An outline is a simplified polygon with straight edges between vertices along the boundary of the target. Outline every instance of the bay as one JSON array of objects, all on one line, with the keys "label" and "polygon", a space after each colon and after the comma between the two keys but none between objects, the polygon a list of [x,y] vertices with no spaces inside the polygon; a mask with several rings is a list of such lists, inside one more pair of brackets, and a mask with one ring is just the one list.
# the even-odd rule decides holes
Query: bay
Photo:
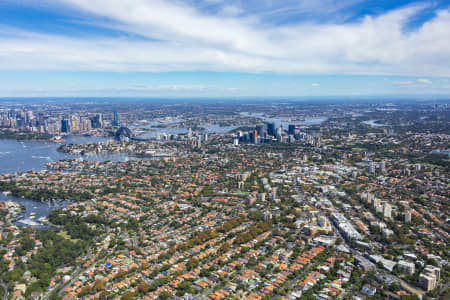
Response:
[{"label": "bay", "polygon": [[[48,141],[19,141],[5,139],[7,140],[0,140],[0,174],[33,171],[39,171],[45,168],[45,165],[50,162],[67,159],[73,159],[81,157],[81,156],[58,152],[57,149],[60,145],[60,144]],[[65,140],[64,144],[77,144],[103,142],[109,140],[109,138],[100,137],[74,136],[67,136]],[[98,155],[82,156],[86,160],[107,161],[105,160],[118,161],[132,160],[137,159],[124,154],[112,154],[110,155]]]},{"label": "bay", "polygon": [[[61,144],[48,141],[20,141],[4,139],[0,141],[0,174],[43,170],[46,164],[50,162],[67,159],[75,159],[81,157],[86,160],[107,161],[124,161],[142,159],[135,157],[130,157],[126,154],[99,155],[81,156],[58,152],[57,149]],[[39,223],[39,218],[48,216],[49,212],[57,208],[65,207],[68,203],[67,201],[63,202],[40,202],[32,200],[18,198],[0,193],[0,202],[13,201],[25,206],[26,210],[18,219],[15,224],[24,226],[40,228],[45,228],[46,226]],[[77,144],[103,142],[110,138],[86,136],[66,136],[64,144]],[[33,219],[31,214],[35,215]]]},{"label": "bay", "polygon": [[[160,134],[170,134],[174,135],[187,134],[189,129],[185,127],[169,127],[161,128],[157,126],[164,123],[156,121],[150,121],[145,125],[136,125],[130,126],[130,129],[140,129],[138,128],[152,129],[153,131],[140,134],[137,137],[144,140],[150,139],[154,139]],[[221,134],[229,132],[238,127],[239,126],[223,126],[212,124],[202,124],[198,126],[205,129],[204,131],[200,131],[200,133],[207,133],[209,134],[214,133]],[[163,124],[173,124],[178,122],[167,122]]]}]

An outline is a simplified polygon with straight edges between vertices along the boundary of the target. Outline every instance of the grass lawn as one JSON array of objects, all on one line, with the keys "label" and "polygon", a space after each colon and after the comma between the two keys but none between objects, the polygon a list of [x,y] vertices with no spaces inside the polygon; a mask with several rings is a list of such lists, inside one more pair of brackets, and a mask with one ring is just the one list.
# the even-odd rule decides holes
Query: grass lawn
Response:
[{"label": "grass lawn", "polygon": [[65,239],[71,240],[72,242],[76,242],[80,240],[78,239],[70,239],[72,238],[68,235],[67,231],[62,231],[58,232],[58,235],[64,238]]}]

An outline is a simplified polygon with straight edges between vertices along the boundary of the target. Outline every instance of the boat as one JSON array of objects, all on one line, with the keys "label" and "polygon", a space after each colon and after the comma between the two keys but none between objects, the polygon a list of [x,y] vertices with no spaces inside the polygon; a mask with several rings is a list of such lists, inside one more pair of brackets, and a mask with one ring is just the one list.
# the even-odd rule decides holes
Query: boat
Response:
[{"label": "boat", "polygon": [[56,136],[52,138],[51,141],[55,143],[63,143],[66,141],[61,137],[63,136]]},{"label": "boat", "polygon": [[48,223],[48,221],[46,217],[41,217],[37,219],[39,220],[38,221],[41,223],[45,223],[43,224]]},{"label": "boat", "polygon": [[34,212],[32,212],[31,211],[30,216],[36,216],[36,213]]},{"label": "boat", "polygon": [[20,220],[17,222],[30,226],[37,226],[41,225],[41,224],[30,219],[22,219],[24,220]]},{"label": "boat", "polygon": [[11,192],[9,191],[5,191],[4,190],[3,195],[7,196],[11,195]]}]

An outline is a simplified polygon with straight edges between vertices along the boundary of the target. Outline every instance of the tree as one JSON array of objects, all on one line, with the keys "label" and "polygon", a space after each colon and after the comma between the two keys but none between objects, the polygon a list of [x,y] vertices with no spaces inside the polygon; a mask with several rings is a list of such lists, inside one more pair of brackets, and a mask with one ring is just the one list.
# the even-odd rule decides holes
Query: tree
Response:
[{"label": "tree", "polygon": [[177,296],[181,296],[185,294],[186,293],[193,293],[194,291],[193,287],[192,286],[192,282],[190,281],[184,281],[180,283],[179,283],[177,287]]},{"label": "tree", "polygon": [[135,296],[135,293],[130,291],[125,293],[124,293],[121,298],[123,300],[133,300]]},{"label": "tree", "polygon": [[230,246],[231,245],[225,242],[218,250],[218,253],[221,254],[225,253],[229,250]]},{"label": "tree", "polygon": [[35,241],[32,239],[28,237],[26,237],[20,240],[21,248],[26,251],[30,251],[30,250],[34,249],[35,245]]},{"label": "tree", "polygon": [[95,282],[93,288],[96,292],[103,291],[105,289],[105,285],[103,280],[99,280]]},{"label": "tree", "polygon": [[55,291],[56,292],[52,292],[49,298],[49,300],[61,300],[62,298],[62,296],[59,296],[57,292]]},{"label": "tree", "polygon": [[165,291],[164,291],[160,293],[158,297],[158,299],[164,300],[169,299],[173,296],[169,293]]},{"label": "tree", "polygon": [[90,294],[92,289],[91,286],[87,285],[88,286],[83,287],[78,295],[78,297],[82,297],[86,295]]},{"label": "tree", "polygon": [[144,294],[148,292],[150,288],[150,287],[147,283],[143,282],[139,283],[137,287],[139,292]]},{"label": "tree", "polygon": [[198,266],[199,263],[197,259],[196,258],[192,258],[187,262],[186,267],[188,271],[189,271],[193,269]]}]

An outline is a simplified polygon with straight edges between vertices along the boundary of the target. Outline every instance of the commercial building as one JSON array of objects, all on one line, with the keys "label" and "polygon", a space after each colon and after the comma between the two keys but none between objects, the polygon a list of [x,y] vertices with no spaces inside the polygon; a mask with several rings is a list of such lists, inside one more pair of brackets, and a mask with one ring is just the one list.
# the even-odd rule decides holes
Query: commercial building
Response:
[{"label": "commercial building", "polygon": [[405,274],[412,275],[410,274],[414,274],[415,270],[415,266],[414,263],[401,260],[401,261],[398,262],[397,267],[399,271]]},{"label": "commercial building", "polygon": [[360,233],[356,230],[343,214],[339,213],[334,213],[333,216],[333,221],[338,228],[345,237],[349,239],[356,240],[362,240],[363,238]]}]

